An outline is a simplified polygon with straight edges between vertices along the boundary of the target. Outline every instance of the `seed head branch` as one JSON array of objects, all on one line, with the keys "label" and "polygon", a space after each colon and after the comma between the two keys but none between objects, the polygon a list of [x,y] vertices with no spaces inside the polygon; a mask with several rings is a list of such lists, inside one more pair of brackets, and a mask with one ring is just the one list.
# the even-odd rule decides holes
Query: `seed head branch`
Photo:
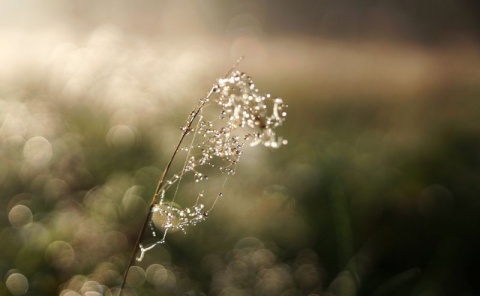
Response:
[{"label": "seed head branch", "polygon": [[[268,94],[260,94],[251,78],[244,73],[234,70],[242,58],[240,58],[224,77],[218,80],[205,97],[199,100],[198,104],[189,115],[185,125],[181,128],[182,132],[179,140],[158,182],[147,213],[139,233],[123,277],[119,295],[121,295],[126,283],[129,269],[133,264],[136,255],[140,250],[139,261],[143,259],[145,253],[160,244],[164,243],[167,232],[179,230],[185,231],[186,227],[195,225],[205,220],[214,207],[221,196],[228,177],[235,174],[237,164],[243,152],[243,147],[247,142],[252,146],[261,144],[267,147],[277,148],[288,142],[277,135],[274,130],[285,121],[287,107],[280,98],[273,98]],[[219,191],[215,195],[213,203],[206,209],[203,199],[205,194],[210,195],[203,189],[196,189],[198,194],[190,199],[195,201],[193,206],[181,207],[174,202],[183,177],[187,175],[193,176],[193,180],[198,183],[208,180],[208,172],[216,172],[225,177]],[[149,225],[153,236],[157,237],[156,229],[162,230],[163,234],[162,238],[154,243],[147,246],[141,244],[147,225]],[[185,153],[183,166],[179,172],[169,177],[172,166],[179,152]],[[173,197],[169,197],[170,202],[164,202],[166,192],[176,182]],[[186,138],[192,135],[190,144],[183,146]],[[185,195],[188,197],[191,193],[187,191]]]}]

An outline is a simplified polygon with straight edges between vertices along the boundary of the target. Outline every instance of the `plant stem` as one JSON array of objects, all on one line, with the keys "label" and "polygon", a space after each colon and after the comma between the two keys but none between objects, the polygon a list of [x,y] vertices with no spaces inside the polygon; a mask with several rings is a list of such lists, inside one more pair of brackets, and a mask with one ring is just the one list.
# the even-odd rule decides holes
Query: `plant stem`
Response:
[{"label": "plant stem", "polygon": [[[182,134],[166,167],[158,183],[143,223],[132,251],[128,265],[126,267],[122,280],[122,282],[118,296],[121,296],[125,286],[128,274],[130,268],[133,264],[141,242],[149,221],[151,217],[153,208],[158,201],[157,199],[162,189],[166,179],[168,173],[178,151],[185,138],[191,131],[191,127],[201,110],[207,102],[209,97],[215,92],[216,84],[208,93],[204,98],[200,100],[198,106],[194,110],[188,120],[186,125],[183,130]],[[226,78],[240,62],[243,58],[241,56],[225,75]]]},{"label": "plant stem", "polygon": [[214,92],[214,88],[208,93],[200,103],[192,114],[193,114],[189,119],[185,128],[163,173],[159,181],[146,215],[140,231],[131,254],[129,262],[127,266],[122,280],[122,284],[120,288],[119,295],[120,296],[125,286],[128,274],[129,268],[133,265],[135,258],[136,253],[137,253],[144,234],[152,214],[152,209],[157,202],[157,199],[166,179],[168,173],[177,153],[179,150],[182,143],[185,138],[189,133],[192,125],[197,116],[207,101],[208,97]]},{"label": "plant stem", "polygon": [[138,251],[140,243],[151,215],[151,211],[153,207],[154,204],[152,203],[149,208],[149,210],[145,218],[145,220],[140,231],[138,236],[131,254],[129,262],[125,270],[124,275],[122,280],[122,284],[118,295],[121,296],[122,293],[126,283],[126,281],[128,274],[129,268],[133,265],[135,258],[135,256]]}]

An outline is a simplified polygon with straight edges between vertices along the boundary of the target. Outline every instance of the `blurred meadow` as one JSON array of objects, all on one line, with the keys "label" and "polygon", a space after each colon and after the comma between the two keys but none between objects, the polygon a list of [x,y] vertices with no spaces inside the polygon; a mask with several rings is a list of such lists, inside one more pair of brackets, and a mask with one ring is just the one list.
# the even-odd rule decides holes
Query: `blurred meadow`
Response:
[{"label": "blurred meadow", "polygon": [[[280,148],[246,147],[235,175],[229,178],[221,199],[206,220],[186,232],[169,233],[166,243],[155,248],[131,269],[124,295],[212,295],[217,296],[280,295],[480,295],[480,5],[475,1],[329,1],[194,1],[68,1],[0,0],[0,295],[115,295],[159,178],[180,136],[180,128],[193,108],[241,55],[246,57],[237,68],[251,76],[260,90],[282,98],[289,106],[287,120],[278,133],[289,141]],[[144,242],[153,241],[147,230]]]}]

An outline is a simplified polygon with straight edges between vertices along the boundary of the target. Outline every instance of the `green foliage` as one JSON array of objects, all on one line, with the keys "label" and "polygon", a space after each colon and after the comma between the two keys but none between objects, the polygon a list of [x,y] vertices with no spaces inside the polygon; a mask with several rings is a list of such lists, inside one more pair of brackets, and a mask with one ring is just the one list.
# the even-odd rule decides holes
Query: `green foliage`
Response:
[{"label": "green foliage", "polygon": [[[274,153],[263,151],[245,152],[244,159],[209,218],[187,233],[171,233],[167,242],[148,253],[129,278],[127,293],[141,295],[206,295],[308,295],[325,291],[362,295],[389,295],[433,293],[443,295],[478,292],[479,226],[480,129],[477,86],[471,85],[460,93],[454,81],[438,91],[426,92],[414,98],[400,95],[393,99],[378,95],[325,95],[318,89],[303,89],[296,84],[275,85],[274,92],[289,99],[289,122],[280,131],[290,143]],[[25,286],[24,276],[28,282],[28,295],[75,295],[91,291],[107,294],[115,292],[159,176],[171,152],[185,113],[184,106],[163,104],[170,112],[157,109],[150,113],[108,104],[88,92],[74,99],[53,89],[39,89],[19,83],[23,97],[6,91],[1,94],[0,125],[0,243],[0,295],[23,294]],[[153,242],[157,239],[146,235],[145,242]]]}]

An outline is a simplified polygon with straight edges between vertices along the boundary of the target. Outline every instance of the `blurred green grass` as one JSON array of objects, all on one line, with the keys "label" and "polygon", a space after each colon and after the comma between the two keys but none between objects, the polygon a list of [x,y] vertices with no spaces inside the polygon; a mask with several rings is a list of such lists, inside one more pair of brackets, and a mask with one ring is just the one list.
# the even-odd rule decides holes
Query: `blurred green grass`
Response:
[{"label": "blurred green grass", "polygon": [[[289,105],[287,121],[280,132],[290,143],[278,150],[252,149],[245,152],[237,174],[228,181],[226,192],[208,219],[185,233],[170,233],[166,244],[156,248],[139,264],[138,279],[130,281],[132,295],[320,295],[344,269],[353,274],[359,286],[357,295],[403,294],[464,295],[478,294],[479,230],[480,125],[478,57],[469,50],[418,48],[405,44],[386,45],[382,43],[271,40],[260,44],[266,54],[240,65],[256,82],[260,89],[282,97]],[[179,135],[179,129],[197,99],[203,95],[222,71],[231,64],[229,55],[215,56],[215,51],[172,48],[163,52],[156,44],[148,48],[120,42],[109,27],[90,38],[99,42],[67,50],[34,71],[13,77],[0,88],[0,186],[0,295],[22,290],[20,279],[16,286],[7,280],[13,274],[23,274],[29,281],[28,295],[76,295],[90,291],[108,295],[118,285],[156,183]],[[144,76],[141,69],[152,62],[154,66]]]}]

